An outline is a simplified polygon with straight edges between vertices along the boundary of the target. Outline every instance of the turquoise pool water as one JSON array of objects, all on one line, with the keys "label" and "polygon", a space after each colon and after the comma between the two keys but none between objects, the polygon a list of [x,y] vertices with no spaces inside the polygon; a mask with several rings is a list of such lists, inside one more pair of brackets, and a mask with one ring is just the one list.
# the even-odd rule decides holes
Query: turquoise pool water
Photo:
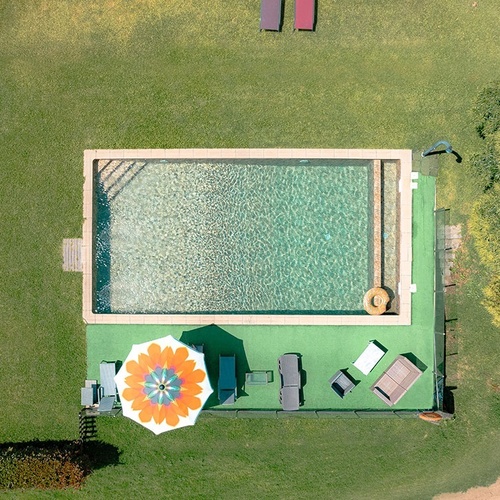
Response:
[{"label": "turquoise pool water", "polygon": [[368,161],[286,161],[276,162],[249,160],[244,163],[222,161],[188,161],[176,160],[104,164],[96,175],[94,258],[95,293],[94,310],[99,313],[270,313],[363,314],[363,295],[371,285],[372,224],[372,163]]}]

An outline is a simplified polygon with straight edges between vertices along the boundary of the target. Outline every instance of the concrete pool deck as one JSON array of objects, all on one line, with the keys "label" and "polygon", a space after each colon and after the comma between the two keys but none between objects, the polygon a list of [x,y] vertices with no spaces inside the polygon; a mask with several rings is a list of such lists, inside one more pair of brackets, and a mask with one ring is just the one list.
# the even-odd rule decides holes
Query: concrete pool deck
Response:
[{"label": "concrete pool deck", "polygon": [[[300,354],[305,375],[304,404],[300,410],[386,410],[390,409],[368,389],[399,354],[404,354],[413,359],[424,369],[424,374],[392,410],[425,410],[433,407],[434,379],[434,217],[435,183],[434,177],[420,176],[413,196],[413,277],[418,291],[412,295],[412,325],[306,325],[268,325],[198,326],[193,325],[87,324],[87,376],[91,379],[98,378],[100,360],[124,360],[134,343],[140,343],[170,334],[189,343],[204,343],[209,377],[216,390],[219,354],[237,353],[237,363],[239,398],[231,410],[278,410],[279,375],[277,368],[277,358],[288,351]],[[376,340],[387,349],[386,354],[366,377],[351,364],[365,348],[370,340]],[[357,382],[356,388],[342,400],[328,386],[328,379],[339,369],[346,369]],[[263,386],[244,386],[245,372],[251,370],[273,370],[274,382]],[[212,397],[204,408],[217,410],[229,408],[218,406],[217,400]]]},{"label": "concrete pool deck", "polygon": [[[84,156],[84,215],[82,252],[83,262],[83,318],[87,324],[190,324],[194,325],[214,323],[222,325],[395,325],[411,325],[412,255],[412,150],[330,149],[173,149],[163,150],[86,150]],[[399,277],[398,298],[399,314],[375,316],[364,315],[310,314],[301,315],[271,314],[97,314],[93,309],[93,243],[94,177],[96,160],[108,160],[187,159],[316,159],[395,160],[399,162],[400,175],[399,188]]]}]

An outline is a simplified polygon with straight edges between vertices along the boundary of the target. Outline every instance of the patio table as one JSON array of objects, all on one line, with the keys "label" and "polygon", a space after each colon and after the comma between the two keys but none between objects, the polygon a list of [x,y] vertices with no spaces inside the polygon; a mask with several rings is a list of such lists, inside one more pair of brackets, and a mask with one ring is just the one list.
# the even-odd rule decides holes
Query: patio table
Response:
[{"label": "patio table", "polygon": [[375,366],[385,354],[385,351],[383,350],[372,341],[370,341],[368,345],[365,349],[353,364],[357,368],[365,375],[369,374]]},{"label": "patio table", "polygon": [[245,375],[245,383],[248,385],[266,385],[271,382],[272,376],[272,372],[268,371],[261,370],[257,371],[247,372]]}]

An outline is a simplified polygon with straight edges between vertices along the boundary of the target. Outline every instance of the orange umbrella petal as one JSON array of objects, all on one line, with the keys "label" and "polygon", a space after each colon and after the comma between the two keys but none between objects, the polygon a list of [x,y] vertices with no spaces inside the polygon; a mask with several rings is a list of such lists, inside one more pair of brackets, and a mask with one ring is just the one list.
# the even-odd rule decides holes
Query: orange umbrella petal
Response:
[{"label": "orange umbrella petal", "polygon": [[199,369],[197,369],[190,373],[185,375],[186,376],[182,376],[183,381],[187,383],[194,383],[201,382],[205,379],[206,375],[206,374],[203,370]]},{"label": "orange umbrella petal", "polygon": [[160,424],[162,421],[161,414],[161,410],[163,406],[163,405],[158,404],[154,404],[153,413],[153,418],[156,424]]},{"label": "orange umbrella petal", "polygon": [[170,367],[176,370],[176,372],[185,361],[188,357],[189,353],[188,354],[188,349],[184,347],[179,347],[175,352],[173,357],[172,358]]},{"label": "orange umbrella petal", "polygon": [[149,405],[151,404],[149,398],[145,397],[139,397],[133,400],[131,406],[134,411],[138,411],[143,409]]},{"label": "orange umbrella petal", "polygon": [[161,351],[160,360],[160,366],[163,368],[168,368],[168,358],[169,360],[168,353],[169,355],[168,350],[169,348],[167,347]]},{"label": "orange umbrella petal", "polygon": [[131,360],[126,363],[126,368],[129,373],[135,375],[139,376],[143,376],[145,372],[145,371],[139,364],[136,360]]},{"label": "orange umbrella petal", "polygon": [[181,399],[177,399],[175,403],[177,407],[176,409],[178,414],[184,417],[188,416],[189,412],[189,408],[188,407]]},{"label": "orange umbrella petal", "polygon": [[195,396],[201,393],[203,390],[198,384],[194,383],[184,383],[181,390],[184,394]]},{"label": "orange umbrella petal", "polygon": [[154,370],[155,366],[153,364],[151,359],[148,354],[142,353],[138,355],[138,362],[142,369],[143,369],[143,373],[148,374],[153,370]]},{"label": "orange umbrella petal", "polygon": [[144,395],[140,389],[134,388],[126,388],[123,392],[122,394],[124,399],[131,401],[141,397],[144,397]]},{"label": "orange umbrella petal", "polygon": [[175,411],[174,409],[173,411],[172,405],[169,405],[166,409],[166,415],[165,419],[168,425],[172,426],[173,427],[177,426],[179,422],[179,418]]},{"label": "orange umbrella petal", "polygon": [[181,393],[180,399],[192,410],[195,410],[201,407],[201,400],[197,397],[186,394]]},{"label": "orange umbrella petal", "polygon": [[159,410],[159,423],[164,423],[162,422],[166,421],[167,411],[167,406],[163,405],[160,405]]},{"label": "orange umbrella petal", "polygon": [[152,404],[150,402],[139,414],[139,419],[143,422],[148,422],[152,419],[153,415],[154,408]]},{"label": "orange umbrella petal", "polygon": [[125,378],[126,383],[129,387],[133,387],[138,386],[143,387],[144,381],[145,380],[144,376],[132,375],[131,375]]},{"label": "orange umbrella petal", "polygon": [[148,353],[150,358],[150,362],[154,368],[157,366],[161,366],[161,350],[160,346],[156,343],[152,343],[148,348]]},{"label": "orange umbrella petal", "polygon": [[174,354],[174,353],[171,347],[169,346],[167,346],[165,350],[166,363],[165,367],[168,368],[172,367],[171,366],[171,364]]},{"label": "orange umbrella petal", "polygon": [[181,376],[186,375],[192,372],[193,372],[194,368],[195,368],[196,364],[194,360],[186,360],[186,361],[181,364],[181,365],[177,367],[177,373]]}]

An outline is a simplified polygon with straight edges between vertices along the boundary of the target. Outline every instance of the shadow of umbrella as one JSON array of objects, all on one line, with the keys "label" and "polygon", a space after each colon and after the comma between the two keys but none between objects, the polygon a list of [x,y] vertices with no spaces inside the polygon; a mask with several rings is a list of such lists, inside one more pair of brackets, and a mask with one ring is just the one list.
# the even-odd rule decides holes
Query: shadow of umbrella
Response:
[{"label": "shadow of umbrella", "polygon": [[248,362],[242,340],[229,333],[215,324],[210,325],[183,332],[179,340],[189,346],[198,346],[203,345],[203,351],[205,355],[205,362],[210,382],[214,392],[208,399],[205,404],[205,408],[208,408],[219,405],[217,394],[217,389],[219,373],[219,355],[230,355],[234,354],[236,358],[237,396],[239,397],[247,395],[244,390],[245,373],[250,371]]}]

